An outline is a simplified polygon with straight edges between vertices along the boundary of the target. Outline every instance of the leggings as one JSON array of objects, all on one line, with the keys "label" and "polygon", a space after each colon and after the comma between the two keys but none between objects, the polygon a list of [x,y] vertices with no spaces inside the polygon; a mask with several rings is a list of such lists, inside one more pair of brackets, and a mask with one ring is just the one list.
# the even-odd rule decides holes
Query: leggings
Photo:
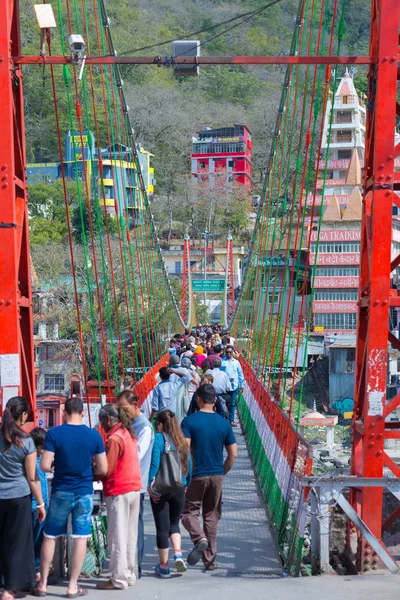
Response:
[{"label": "leggings", "polygon": [[169,547],[169,537],[173,534],[180,533],[179,523],[181,515],[183,511],[185,500],[185,489],[182,487],[168,494],[162,495],[158,503],[154,503],[151,499],[151,504],[156,527],[157,549],[165,549]]}]

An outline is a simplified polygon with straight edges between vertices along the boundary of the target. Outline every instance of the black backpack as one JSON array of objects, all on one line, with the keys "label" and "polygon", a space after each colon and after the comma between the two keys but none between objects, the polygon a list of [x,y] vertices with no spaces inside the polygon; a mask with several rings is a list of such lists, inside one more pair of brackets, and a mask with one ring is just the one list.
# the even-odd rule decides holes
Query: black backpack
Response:
[{"label": "black backpack", "polygon": [[163,433],[165,448],[165,452],[161,454],[160,463],[160,467],[153,483],[152,488],[156,494],[164,495],[172,492],[180,488],[184,487],[182,481],[182,469],[180,452],[177,449],[171,450],[171,442],[169,437]]}]

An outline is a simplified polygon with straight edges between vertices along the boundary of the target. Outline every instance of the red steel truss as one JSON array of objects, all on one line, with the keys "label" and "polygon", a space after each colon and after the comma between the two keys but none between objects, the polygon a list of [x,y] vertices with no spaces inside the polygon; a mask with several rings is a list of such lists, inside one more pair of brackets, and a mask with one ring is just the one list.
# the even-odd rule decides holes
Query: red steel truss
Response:
[{"label": "red steel truss", "polygon": [[189,327],[190,325],[191,299],[192,289],[191,291],[190,254],[190,239],[188,235],[185,235],[184,239],[183,262],[182,287],[181,304],[181,316],[186,326]]},{"label": "red steel truss", "polygon": [[20,54],[19,17],[18,1],[12,0],[2,0],[0,14],[0,76],[1,135],[0,152],[0,271],[1,275],[0,300],[0,385],[2,389],[4,405],[8,398],[19,393],[28,400],[34,415],[36,406],[35,399],[34,351],[33,342],[32,305],[28,227],[25,144],[22,80],[21,66],[16,65],[8,57]]},{"label": "red steel truss", "polygon": [[[352,474],[363,477],[382,477],[385,465],[390,468],[396,477],[400,477],[400,469],[385,452],[384,441],[389,438],[400,438],[399,422],[390,423],[385,420],[400,404],[400,394],[387,404],[386,395],[388,364],[388,340],[395,348],[400,349],[399,340],[388,330],[390,306],[400,306],[399,292],[391,289],[391,274],[400,264],[400,255],[391,261],[392,217],[393,205],[400,207],[400,198],[394,193],[400,186],[394,180],[394,159],[400,152],[400,145],[395,146],[394,136],[396,116],[400,116],[400,106],[397,99],[400,7],[400,0],[372,0],[370,55],[375,59],[369,70],[369,90],[366,141],[365,173],[360,264],[360,292],[357,340],[354,428],[353,443]],[[353,506],[376,537],[380,540],[382,533],[382,487],[358,489],[352,496]],[[377,561],[364,541],[359,546],[358,566],[362,570],[369,570]]]}]

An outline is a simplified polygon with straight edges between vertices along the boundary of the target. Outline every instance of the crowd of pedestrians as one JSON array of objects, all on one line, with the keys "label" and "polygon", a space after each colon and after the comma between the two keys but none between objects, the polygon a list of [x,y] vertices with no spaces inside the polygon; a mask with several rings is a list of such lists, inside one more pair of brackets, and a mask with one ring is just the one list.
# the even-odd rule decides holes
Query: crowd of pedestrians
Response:
[{"label": "crowd of pedestrians", "polygon": [[[38,427],[28,433],[23,427],[28,418],[29,406],[23,397],[15,397],[9,400],[3,413],[0,429],[0,584],[5,588],[0,600],[13,600],[22,589],[42,598],[48,594],[47,585],[57,539],[66,535],[69,521],[73,540],[67,591],[67,598],[78,598],[89,593],[78,582],[86,554],[88,538],[92,535],[93,481],[102,481],[108,521],[109,578],[97,584],[100,590],[120,590],[132,586],[143,574],[145,496],[147,491],[154,520],[159,561],[154,572],[160,578],[170,578],[169,547],[173,549],[173,562],[178,574],[202,560],[206,572],[217,569],[217,528],[222,512],[222,495],[223,479],[233,466],[237,455],[235,410],[238,394],[244,383],[243,373],[235,354],[234,339],[219,327],[200,326],[183,335],[177,334],[169,343],[169,366],[160,369],[153,392],[149,419],[140,408],[140,401],[128,380],[124,380],[115,403],[106,404],[99,411],[99,423],[104,435],[84,424],[84,406],[81,398],[71,397],[64,404],[64,424],[47,431]],[[180,522],[189,533],[193,546],[186,559],[182,553]],[[48,473],[51,479],[50,494],[48,487]]]}]

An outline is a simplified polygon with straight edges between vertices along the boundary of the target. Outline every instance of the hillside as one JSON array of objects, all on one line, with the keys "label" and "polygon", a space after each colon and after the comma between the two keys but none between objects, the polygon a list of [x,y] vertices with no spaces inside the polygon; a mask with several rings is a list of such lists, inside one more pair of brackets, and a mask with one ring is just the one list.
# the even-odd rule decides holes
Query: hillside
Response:
[{"label": "hillside", "polygon": [[[155,155],[154,164],[157,182],[156,197],[162,197],[162,203],[155,207],[155,216],[161,227],[166,226],[165,201],[169,202],[169,214],[178,224],[191,217],[186,209],[190,202],[187,193],[190,176],[190,152],[192,135],[206,125],[216,127],[240,122],[245,124],[252,130],[254,194],[260,191],[285,70],[280,66],[260,67],[202,67],[200,77],[174,78],[171,69],[141,66],[122,67],[131,119],[138,141]],[[119,54],[167,55],[171,53],[171,45],[154,45],[159,42],[207,28],[237,15],[263,6],[266,0],[184,0],[133,0],[125,1],[107,0],[107,5],[112,33]],[[194,36],[202,42],[202,55],[255,54],[288,54],[298,5],[297,0],[282,1],[222,35],[227,26]],[[28,162],[57,161],[58,155],[50,77],[48,70],[35,67],[24,67],[27,145]],[[349,0],[344,3],[346,16],[342,53],[366,53],[368,46],[370,0]],[[32,0],[21,0],[23,53],[38,54],[38,33],[33,19]],[[66,111],[61,110],[61,126],[68,130]],[[365,71],[360,70],[357,78],[363,86],[362,77]],[[61,68],[57,68],[56,77],[62,79]],[[155,47],[145,50],[139,50],[150,45]]]}]

